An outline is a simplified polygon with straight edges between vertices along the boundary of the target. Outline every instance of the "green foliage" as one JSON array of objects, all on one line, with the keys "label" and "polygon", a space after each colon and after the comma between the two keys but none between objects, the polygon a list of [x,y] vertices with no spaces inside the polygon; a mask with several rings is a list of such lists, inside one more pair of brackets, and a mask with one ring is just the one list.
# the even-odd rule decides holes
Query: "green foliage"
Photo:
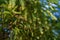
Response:
[{"label": "green foliage", "polygon": [[59,0],[48,0],[49,2],[57,4]]},{"label": "green foliage", "polygon": [[[54,19],[54,21],[58,19],[48,10],[44,10],[42,9],[42,5],[39,0],[10,0],[5,2],[7,3],[5,4],[1,4],[0,6],[4,8],[1,8],[0,11],[1,9],[0,13],[1,17],[0,18],[2,18],[2,22],[1,22],[3,26],[3,28],[9,28],[7,29],[11,30],[10,36],[10,40],[55,40],[55,37],[52,31],[53,29],[50,24],[49,21],[49,17],[53,17],[52,18],[53,21]],[[53,0],[49,1],[52,2],[53,2]],[[48,17],[46,16],[47,14],[48,16]],[[52,8],[51,10],[53,10]],[[3,0],[1,0],[1,1],[2,1]],[[17,2],[16,3],[16,1],[17,1]],[[54,0],[54,2],[55,2],[55,1]],[[19,3],[18,4],[18,2],[19,2]],[[2,40],[2,39],[1,38],[1,40]]]}]

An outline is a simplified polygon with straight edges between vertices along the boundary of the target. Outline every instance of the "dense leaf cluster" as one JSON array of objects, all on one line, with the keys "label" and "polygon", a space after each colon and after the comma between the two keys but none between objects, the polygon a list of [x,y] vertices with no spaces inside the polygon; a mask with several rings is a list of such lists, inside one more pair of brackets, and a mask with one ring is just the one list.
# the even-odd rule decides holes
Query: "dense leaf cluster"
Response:
[{"label": "dense leaf cluster", "polygon": [[[0,26],[1,24],[0,31],[0,35],[1,33],[0,38],[0,40],[57,40],[58,38],[58,40],[60,39],[56,36],[55,35],[53,31],[56,27],[54,27],[56,23],[57,18],[52,14],[51,10],[55,11],[54,10],[54,7],[50,6],[50,2],[54,0],[48,1],[49,3],[48,4],[50,7],[48,10],[47,7],[45,11],[44,7],[45,9],[44,3],[42,6],[42,2],[41,4],[40,0],[0,0]],[[51,16],[52,21],[51,23],[50,18]],[[56,1],[52,2],[55,3],[55,2]],[[57,24],[56,26],[58,26]]]}]

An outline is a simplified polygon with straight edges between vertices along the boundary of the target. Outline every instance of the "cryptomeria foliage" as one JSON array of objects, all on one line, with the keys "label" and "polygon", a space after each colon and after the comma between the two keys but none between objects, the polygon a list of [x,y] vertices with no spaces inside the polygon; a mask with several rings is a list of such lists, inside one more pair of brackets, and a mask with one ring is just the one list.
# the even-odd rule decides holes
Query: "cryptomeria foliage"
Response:
[{"label": "cryptomeria foliage", "polygon": [[[56,38],[55,38],[55,35],[53,34],[52,29],[53,29],[53,27],[51,27],[50,23],[49,23],[49,19],[51,16],[52,20],[54,20],[54,21],[58,19],[49,10],[43,10],[43,8],[42,7],[45,7],[40,3],[40,0],[6,0],[6,1],[3,0],[4,1],[3,3],[0,3],[1,5],[0,5],[0,14],[1,15],[0,18],[2,18],[2,21],[0,21],[0,24],[2,24],[2,27],[1,28],[2,31],[1,31],[1,34],[2,34],[2,32],[6,34],[6,36],[8,35],[8,33],[3,32],[3,30],[2,29],[4,28],[7,28],[8,30],[10,30],[10,34],[9,35],[10,35],[9,39],[8,39],[8,37],[5,37],[6,38],[6,40],[55,40]],[[5,39],[2,38],[2,37],[0,38],[1,40],[5,40]],[[1,0],[2,1],[2,0]],[[52,8],[52,7],[51,8]],[[52,10],[52,9],[51,9]],[[3,36],[4,37],[4,36]]]}]

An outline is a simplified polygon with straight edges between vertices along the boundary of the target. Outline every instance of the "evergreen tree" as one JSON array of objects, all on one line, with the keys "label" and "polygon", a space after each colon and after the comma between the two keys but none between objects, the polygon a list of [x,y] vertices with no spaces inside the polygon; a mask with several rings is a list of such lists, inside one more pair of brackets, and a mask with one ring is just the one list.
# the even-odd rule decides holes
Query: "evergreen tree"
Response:
[{"label": "evergreen tree", "polygon": [[[2,37],[0,37],[1,38],[1,40],[5,40],[5,39],[3,39],[3,38],[6,38],[6,40],[54,40],[58,38],[56,38],[52,30],[55,28],[53,26],[55,25],[55,22],[58,19],[51,13],[51,10],[54,10],[54,8],[51,6],[50,9],[46,9],[45,11],[44,8],[45,7],[44,4],[41,3],[40,0],[6,0],[5,3],[3,2],[3,4],[2,3],[0,3],[1,4],[0,7],[1,7],[1,10],[0,10],[0,15],[2,15],[2,16],[0,16],[0,18],[2,18],[2,21],[0,22],[0,24],[2,24],[2,31],[1,32],[3,32],[3,33],[1,33],[3,35],[4,32],[4,35],[3,38]],[[58,1],[58,0],[54,1],[54,0],[52,0],[50,1],[50,0],[47,0],[48,1],[48,5],[50,6],[50,3],[54,3],[57,4],[57,2],[56,1]],[[50,18],[52,19],[52,23],[50,23]],[[7,36],[10,35],[9,38],[5,36]],[[5,27],[6,29],[4,29]],[[6,30],[5,32],[4,30]],[[2,8],[2,7],[4,7]],[[2,1],[2,0],[1,0]],[[4,29],[4,30],[3,29]]]}]

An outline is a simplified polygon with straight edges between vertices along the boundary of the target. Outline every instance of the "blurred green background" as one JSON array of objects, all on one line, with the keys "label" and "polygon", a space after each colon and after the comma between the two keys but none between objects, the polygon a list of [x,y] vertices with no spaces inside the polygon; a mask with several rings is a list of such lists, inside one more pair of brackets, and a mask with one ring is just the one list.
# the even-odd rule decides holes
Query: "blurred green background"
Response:
[{"label": "blurred green background", "polygon": [[0,40],[60,40],[60,0],[0,0]]}]

